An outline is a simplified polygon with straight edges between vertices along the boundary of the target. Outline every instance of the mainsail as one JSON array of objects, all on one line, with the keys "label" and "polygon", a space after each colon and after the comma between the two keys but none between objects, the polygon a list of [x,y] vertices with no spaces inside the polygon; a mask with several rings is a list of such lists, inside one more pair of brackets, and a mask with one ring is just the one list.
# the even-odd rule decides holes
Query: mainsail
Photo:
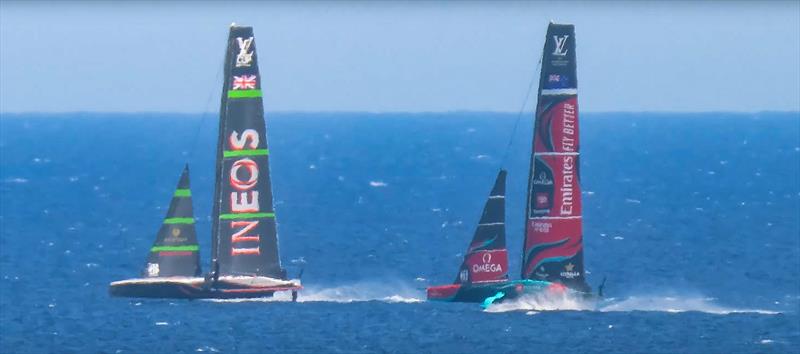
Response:
[{"label": "mainsail", "polygon": [[143,277],[155,277],[184,276],[191,277],[200,275],[201,271],[199,260],[198,246],[194,223],[188,164],[181,175],[165,218],[150,251],[143,273]]},{"label": "mainsail", "polygon": [[466,253],[455,282],[463,284],[507,280],[508,276],[508,260],[505,237],[505,190],[506,170],[501,170],[498,174],[493,188],[485,204],[482,214],[471,243]]},{"label": "mainsail", "polygon": [[526,221],[522,273],[522,278],[559,282],[579,291],[590,291],[585,282],[583,257],[581,195],[579,176],[579,149],[575,34],[573,25],[551,23],[548,28],[544,48],[536,114],[526,210]]},{"label": "mainsail", "polygon": [[216,184],[213,210],[212,251],[212,264],[218,275],[243,275],[285,278],[278,255],[277,235],[269,170],[269,156],[261,90],[261,77],[258,70],[256,48],[252,28],[232,25],[230,29],[224,66],[225,77],[222,96],[216,166]]}]

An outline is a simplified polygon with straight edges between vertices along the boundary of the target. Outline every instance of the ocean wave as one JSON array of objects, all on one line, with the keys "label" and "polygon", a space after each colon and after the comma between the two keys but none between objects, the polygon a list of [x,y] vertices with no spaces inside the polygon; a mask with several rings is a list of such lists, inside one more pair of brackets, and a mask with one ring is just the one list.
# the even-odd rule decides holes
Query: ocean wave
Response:
[{"label": "ocean wave", "polygon": [[679,297],[673,296],[631,296],[623,300],[617,302],[613,301],[600,307],[600,311],[607,312],[626,311],[650,311],[675,313],[686,312],[700,312],[723,315],[735,313],[751,313],[773,315],[781,312],[758,309],[727,307],[714,303],[714,299],[705,297],[697,296]]}]

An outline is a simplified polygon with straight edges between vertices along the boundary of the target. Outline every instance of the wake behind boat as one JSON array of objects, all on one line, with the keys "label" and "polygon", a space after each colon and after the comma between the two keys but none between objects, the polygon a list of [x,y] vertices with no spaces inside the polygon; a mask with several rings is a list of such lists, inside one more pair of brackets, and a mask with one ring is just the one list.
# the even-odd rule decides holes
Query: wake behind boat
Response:
[{"label": "wake behind boat", "polygon": [[428,300],[467,302],[482,302],[486,305],[527,294],[569,294],[580,297],[591,297],[591,290],[585,281],[583,255],[581,198],[579,179],[579,150],[575,40],[573,25],[551,23],[548,28],[544,48],[534,127],[534,136],[527,196],[525,234],[523,247],[521,280],[509,280],[507,275],[508,261],[505,239],[504,209],[505,171],[500,171],[456,280],[452,285],[434,286],[427,289]]},{"label": "wake behind boat", "polygon": [[297,291],[302,288],[300,281],[287,279],[286,272],[281,266],[278,251],[278,240],[269,169],[269,156],[255,43],[252,28],[232,25],[230,29],[224,67],[225,75],[221,102],[216,167],[216,181],[212,212],[212,259],[211,272],[202,277],[192,209],[188,166],[184,170],[164,221],[151,250],[142,277],[110,283],[111,296],[167,298],[245,298],[270,296],[279,291],[291,291],[293,300],[297,298]]}]

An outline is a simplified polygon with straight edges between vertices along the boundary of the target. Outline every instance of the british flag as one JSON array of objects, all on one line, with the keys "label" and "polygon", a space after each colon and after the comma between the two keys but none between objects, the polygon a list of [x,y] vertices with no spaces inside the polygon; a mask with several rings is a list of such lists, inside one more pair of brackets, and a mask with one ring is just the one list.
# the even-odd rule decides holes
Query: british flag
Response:
[{"label": "british flag", "polygon": [[548,80],[548,82],[560,82],[561,80],[561,76],[558,74],[550,74]]},{"label": "british flag", "polygon": [[256,75],[247,75],[243,76],[233,76],[233,85],[232,90],[239,90],[256,89]]}]

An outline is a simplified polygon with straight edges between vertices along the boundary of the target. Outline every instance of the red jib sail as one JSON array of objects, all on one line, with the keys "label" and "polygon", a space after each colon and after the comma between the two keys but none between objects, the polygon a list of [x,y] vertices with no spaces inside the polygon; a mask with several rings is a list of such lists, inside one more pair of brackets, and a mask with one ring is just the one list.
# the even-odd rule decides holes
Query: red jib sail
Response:
[{"label": "red jib sail", "polygon": [[499,281],[507,280],[508,258],[505,237],[505,193],[506,171],[502,169],[498,174],[493,188],[486,202],[479,222],[470,245],[467,250],[455,281],[456,284],[466,284]]},{"label": "red jib sail", "polygon": [[578,117],[575,36],[573,25],[555,24],[551,23],[548,28],[544,49],[534,128],[533,148],[529,178],[522,274],[521,278],[559,282],[579,291],[589,291],[585,281],[583,257],[581,195],[579,175],[579,122]]}]

